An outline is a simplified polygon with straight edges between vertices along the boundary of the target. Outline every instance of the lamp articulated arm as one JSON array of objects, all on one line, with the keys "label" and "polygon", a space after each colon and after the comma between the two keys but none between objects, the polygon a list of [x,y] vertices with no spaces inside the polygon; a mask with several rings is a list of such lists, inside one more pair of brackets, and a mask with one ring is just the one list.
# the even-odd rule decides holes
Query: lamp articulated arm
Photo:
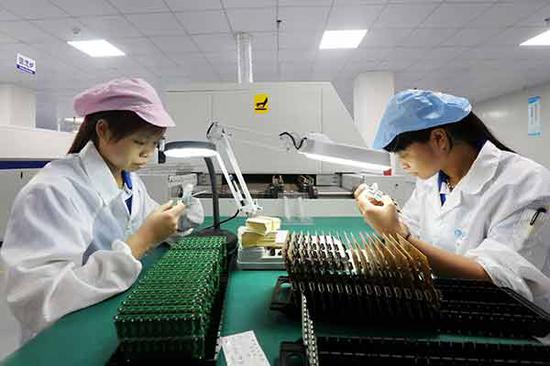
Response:
[{"label": "lamp articulated arm", "polygon": [[214,122],[210,126],[207,132],[207,136],[208,140],[216,145],[218,152],[223,151],[227,157],[231,168],[236,176],[237,180],[228,171],[224,163],[220,153],[215,156],[220,167],[229,187],[231,192],[240,211],[244,213],[248,216],[256,216],[260,214],[263,209],[252,198],[237,162],[230,143],[229,135],[218,122]]}]

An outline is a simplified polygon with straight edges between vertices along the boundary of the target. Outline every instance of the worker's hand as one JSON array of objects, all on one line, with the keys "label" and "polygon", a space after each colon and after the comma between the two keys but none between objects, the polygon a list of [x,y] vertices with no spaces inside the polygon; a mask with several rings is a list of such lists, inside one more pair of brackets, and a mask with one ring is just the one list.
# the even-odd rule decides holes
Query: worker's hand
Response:
[{"label": "worker's hand", "polygon": [[141,257],[143,253],[155,246],[166,239],[177,231],[179,218],[185,212],[186,206],[180,202],[173,206],[172,200],[156,208],[146,219],[134,235],[127,239],[128,244],[131,248],[134,255],[137,258]]},{"label": "worker's hand", "polygon": [[390,196],[385,195],[381,197],[381,200],[378,200],[364,192],[365,186],[361,185],[354,193],[357,205],[366,223],[372,227],[378,234],[394,234],[398,233],[403,236],[407,235],[408,231],[407,227],[400,221],[395,203],[393,201]]}]

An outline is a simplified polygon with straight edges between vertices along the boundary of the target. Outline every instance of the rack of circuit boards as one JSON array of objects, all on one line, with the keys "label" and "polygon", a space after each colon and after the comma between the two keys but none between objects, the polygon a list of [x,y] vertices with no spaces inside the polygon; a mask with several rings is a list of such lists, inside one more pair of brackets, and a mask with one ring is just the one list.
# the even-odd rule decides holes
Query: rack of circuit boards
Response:
[{"label": "rack of circuit boards", "polygon": [[550,361],[550,347],[544,345],[534,338],[550,334],[550,315],[510,290],[497,287],[488,282],[457,279],[434,279],[427,258],[409,242],[398,236],[377,236],[365,233],[349,233],[313,235],[293,232],[282,251],[288,275],[279,278],[273,296],[271,308],[302,319],[302,339],[296,342],[282,342],[280,358],[280,365],[296,364],[297,357],[302,356],[306,365],[383,365],[474,365],[547,365]]},{"label": "rack of circuit boards", "polygon": [[227,265],[225,237],[187,237],[179,239],[168,251],[144,276],[121,304],[114,319],[119,345],[110,361],[109,365],[141,365],[177,363],[199,365],[216,365],[215,361],[221,321],[224,295],[227,282]]}]

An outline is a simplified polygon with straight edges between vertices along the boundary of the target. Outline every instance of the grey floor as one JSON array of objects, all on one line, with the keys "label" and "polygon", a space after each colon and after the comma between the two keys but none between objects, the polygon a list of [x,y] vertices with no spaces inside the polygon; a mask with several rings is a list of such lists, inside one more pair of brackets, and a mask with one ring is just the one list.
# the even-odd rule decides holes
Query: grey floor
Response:
[{"label": "grey floor", "polygon": [[5,272],[0,263],[0,360],[4,359],[8,355],[18,348],[19,340],[19,332],[20,332],[18,323],[11,313],[6,302],[5,293],[5,286],[4,282],[5,276]]}]

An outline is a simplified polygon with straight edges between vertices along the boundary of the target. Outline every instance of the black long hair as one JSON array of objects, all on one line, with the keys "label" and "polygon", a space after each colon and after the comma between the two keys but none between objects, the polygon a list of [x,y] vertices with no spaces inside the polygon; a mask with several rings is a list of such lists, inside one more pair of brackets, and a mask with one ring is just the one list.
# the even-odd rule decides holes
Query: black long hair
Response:
[{"label": "black long hair", "polygon": [[466,117],[456,122],[420,130],[401,133],[392,140],[384,149],[389,152],[398,152],[404,150],[410,145],[415,142],[424,143],[430,139],[431,131],[436,128],[443,128],[446,132],[452,148],[453,142],[462,142],[470,145],[479,151],[483,146],[486,141],[490,141],[498,148],[505,151],[516,152],[502,143],[495,137],[484,123],[471,111]]},{"label": "black long hair", "polygon": [[93,142],[97,148],[99,143],[96,130],[96,126],[99,120],[106,120],[109,130],[112,134],[115,141],[118,141],[138,131],[145,130],[148,134],[155,135],[161,135],[165,130],[165,128],[155,126],[147,122],[140,117],[133,111],[115,110],[92,113],[85,116],[84,120],[67,154],[75,153],[79,153],[89,141]]}]

